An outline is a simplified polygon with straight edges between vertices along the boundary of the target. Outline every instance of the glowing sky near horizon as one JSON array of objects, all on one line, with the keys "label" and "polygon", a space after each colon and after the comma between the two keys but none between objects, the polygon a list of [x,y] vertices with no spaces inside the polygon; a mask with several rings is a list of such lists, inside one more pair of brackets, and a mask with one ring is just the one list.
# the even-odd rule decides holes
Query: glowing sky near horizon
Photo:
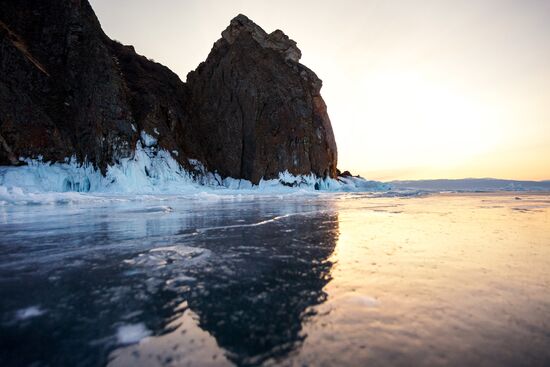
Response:
[{"label": "glowing sky near horizon", "polygon": [[323,81],[322,94],[327,104],[339,150],[339,167],[378,180],[434,178],[491,177],[518,179],[550,179],[550,1],[483,0],[479,1],[421,0],[400,1],[384,0],[296,1],[222,0],[156,0],[90,0],[103,27],[109,37],[135,46],[137,52],[168,66],[184,80],[187,74],[206,58],[213,44],[236,14],[245,14],[268,32],[281,29],[298,43],[303,55],[301,62],[316,72]]}]

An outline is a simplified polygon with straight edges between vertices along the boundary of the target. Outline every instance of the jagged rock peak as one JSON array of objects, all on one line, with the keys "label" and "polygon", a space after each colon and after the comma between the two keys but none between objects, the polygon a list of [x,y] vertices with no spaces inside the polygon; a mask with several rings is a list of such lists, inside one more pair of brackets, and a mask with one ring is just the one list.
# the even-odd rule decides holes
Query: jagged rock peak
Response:
[{"label": "jagged rock peak", "polygon": [[188,75],[186,84],[191,98],[190,110],[192,114],[189,131],[195,131],[195,136],[201,137],[199,149],[204,149],[204,153],[196,156],[209,170],[216,171],[223,177],[244,178],[256,184],[262,179],[277,178],[280,172],[288,171],[296,176],[313,173],[319,177],[336,177],[337,149],[326,106],[320,94],[321,80],[310,70],[298,62],[301,54],[295,43],[280,30],[269,34],[242,14],[233,19],[214,46],[207,59]]},{"label": "jagged rock peak", "polygon": [[224,40],[229,44],[233,44],[238,37],[244,32],[248,33],[262,48],[269,48],[277,51],[284,55],[284,59],[299,62],[302,54],[297,46],[296,42],[291,39],[282,31],[278,29],[269,34],[243,14],[240,14],[231,20],[230,24],[222,33],[222,38],[216,43],[217,45]]}]

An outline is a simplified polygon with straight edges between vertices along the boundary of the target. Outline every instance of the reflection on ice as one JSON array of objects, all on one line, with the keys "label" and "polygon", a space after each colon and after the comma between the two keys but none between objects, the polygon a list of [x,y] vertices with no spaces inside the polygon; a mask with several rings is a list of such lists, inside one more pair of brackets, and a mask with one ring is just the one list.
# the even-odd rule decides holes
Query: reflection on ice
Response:
[{"label": "reflection on ice", "polygon": [[161,205],[146,200],[57,206],[0,206],[0,366],[31,365],[131,366],[229,365],[422,365],[546,365],[549,360],[550,275],[547,270],[550,251],[549,195],[512,194],[426,195],[419,197],[377,197],[355,194],[336,196],[300,196],[190,200],[172,198]]},{"label": "reflection on ice", "polygon": [[[154,346],[154,361],[175,360],[178,351],[181,361],[204,364],[204,359],[218,363],[256,364],[265,360],[282,358],[290,351],[298,347],[305,336],[300,333],[304,321],[313,314],[311,307],[327,299],[322,287],[330,280],[330,256],[336,244],[338,233],[338,220],[330,202],[301,198],[278,199],[202,202],[170,202],[171,211],[135,203],[89,208],[67,207],[55,208],[41,207],[33,212],[25,207],[7,207],[12,225],[1,227],[5,240],[0,247],[0,290],[4,299],[0,311],[3,316],[39,299],[48,311],[46,316],[22,329],[11,327],[7,319],[2,319],[0,341],[14,345],[6,357],[8,362],[61,361],[65,364],[98,364],[110,360],[113,365],[119,365],[131,358],[131,364],[151,365],[150,353],[140,352]],[[29,343],[37,345],[30,353],[19,353]],[[161,347],[167,339],[174,344],[169,348]],[[128,355],[120,346],[130,343]],[[74,349],[73,342],[83,346]],[[74,352],[66,353],[67,348],[73,348]]]},{"label": "reflection on ice", "polygon": [[176,267],[180,269],[187,266],[202,264],[211,254],[209,250],[182,245],[174,245],[176,246],[157,247],[150,250],[146,253],[142,253],[133,259],[124,260],[125,264],[138,265],[146,267],[165,267],[169,265]]},{"label": "reflection on ice", "polygon": [[[208,331],[228,353],[228,358],[239,365],[256,364],[268,359],[278,360],[300,345],[305,336],[301,331],[303,322],[315,314],[311,307],[323,302],[327,296],[323,289],[329,280],[332,263],[328,260],[336,244],[338,233],[337,214],[326,213],[274,222],[270,226],[248,227],[246,233],[239,229],[226,234],[226,239],[233,243],[243,243],[237,248],[225,247],[223,254],[210,270],[196,272],[195,276],[204,287],[191,292],[187,301],[189,306],[199,317],[201,328]],[[296,236],[281,235],[281,230],[291,227]]]},{"label": "reflection on ice", "polygon": [[219,347],[214,337],[198,326],[198,316],[183,303],[178,309],[178,317],[165,327],[171,332],[151,338],[146,338],[140,344],[114,350],[110,357],[109,367],[123,367],[127,366],[146,367],[180,365],[190,364],[194,361],[203,366],[231,366],[232,364],[225,355],[225,351]]}]

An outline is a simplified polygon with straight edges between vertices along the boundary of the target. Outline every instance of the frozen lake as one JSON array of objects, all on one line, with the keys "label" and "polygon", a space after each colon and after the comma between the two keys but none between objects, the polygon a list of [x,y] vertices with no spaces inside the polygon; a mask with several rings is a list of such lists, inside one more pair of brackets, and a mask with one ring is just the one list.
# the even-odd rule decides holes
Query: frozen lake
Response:
[{"label": "frozen lake", "polygon": [[546,193],[497,193],[493,194],[438,194],[408,197],[388,197],[359,194],[292,195],[253,197],[246,196],[150,197],[142,201],[109,200],[58,205],[0,205],[0,366],[118,366],[316,365],[352,366],[363,365],[550,366],[550,196]]}]

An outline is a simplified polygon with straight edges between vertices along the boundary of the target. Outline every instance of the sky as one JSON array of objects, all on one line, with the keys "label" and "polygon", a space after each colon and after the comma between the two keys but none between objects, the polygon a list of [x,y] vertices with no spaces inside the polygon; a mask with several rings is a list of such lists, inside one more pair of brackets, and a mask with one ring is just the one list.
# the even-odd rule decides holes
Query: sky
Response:
[{"label": "sky", "polygon": [[169,67],[185,81],[187,73],[204,61],[213,45],[234,16],[242,12],[268,32],[280,29],[297,42],[302,54],[301,63],[313,70],[323,81],[322,95],[326,102],[337,142],[339,168],[376,180],[483,177],[536,180],[550,179],[550,0],[343,0],[335,1],[279,0],[275,2],[259,0],[90,0],[105,32],[112,38],[135,46],[137,52]]}]

